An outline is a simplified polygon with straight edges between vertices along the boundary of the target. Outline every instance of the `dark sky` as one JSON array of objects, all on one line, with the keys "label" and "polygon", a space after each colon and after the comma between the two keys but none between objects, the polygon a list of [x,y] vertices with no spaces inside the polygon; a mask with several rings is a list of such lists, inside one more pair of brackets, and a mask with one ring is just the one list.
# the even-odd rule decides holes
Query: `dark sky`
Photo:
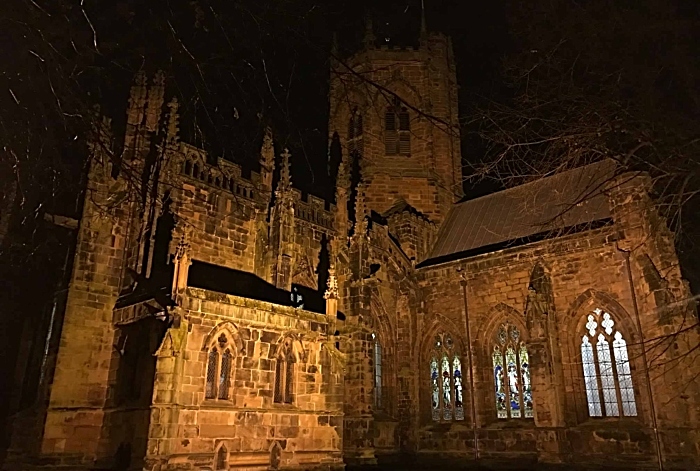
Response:
[{"label": "dark sky", "polygon": [[[123,127],[125,102],[131,77],[141,66],[151,73],[161,67],[170,78],[168,94],[178,94],[182,107],[182,139],[204,147],[214,155],[222,155],[254,170],[264,125],[272,125],[278,147],[288,146],[293,154],[293,174],[296,185],[305,190],[327,193],[324,183],[326,169],[329,62],[332,33],[337,34],[341,55],[347,56],[361,47],[366,15],[370,15],[378,38],[390,37],[389,45],[417,44],[421,14],[421,0],[367,2],[367,7],[360,3],[337,0],[323,1],[272,2],[264,7],[251,1],[233,3],[204,0],[184,2],[178,10],[169,3],[155,2],[149,7],[127,0],[117,12],[122,22],[104,21],[102,42],[113,47],[96,60],[104,69],[95,74],[94,82],[118,128]],[[451,35],[457,57],[461,108],[466,110],[474,96],[487,94],[498,74],[498,60],[509,43],[501,2],[468,2],[456,0],[426,0],[425,11],[428,28]],[[478,152],[478,148],[469,148],[464,156]],[[465,134],[465,147],[470,142]]]}]

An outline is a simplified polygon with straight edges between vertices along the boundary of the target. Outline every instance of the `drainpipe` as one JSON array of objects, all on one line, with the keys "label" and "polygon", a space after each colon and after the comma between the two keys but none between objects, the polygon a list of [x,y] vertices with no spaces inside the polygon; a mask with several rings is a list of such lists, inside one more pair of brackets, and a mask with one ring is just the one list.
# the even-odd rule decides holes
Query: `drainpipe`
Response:
[{"label": "drainpipe", "polygon": [[474,370],[471,346],[472,346],[470,331],[467,290],[467,281],[463,274],[462,275],[460,283],[463,289],[463,296],[465,316],[467,343],[467,347],[470,375],[470,399],[472,423],[472,427],[474,438],[474,458],[477,462],[479,458],[479,450],[477,430],[477,423],[475,401]]},{"label": "drainpipe", "polygon": [[641,342],[642,355],[647,387],[647,393],[649,397],[652,420],[652,424],[655,438],[656,446],[658,467],[660,471],[663,471],[663,461],[662,457],[661,444],[658,427],[655,407],[655,403],[652,391],[651,383],[645,345],[645,339],[642,327],[636,294],[633,281],[630,260],[630,251],[622,249],[618,246],[618,250],[622,253],[625,259],[626,267],[635,316]]}]

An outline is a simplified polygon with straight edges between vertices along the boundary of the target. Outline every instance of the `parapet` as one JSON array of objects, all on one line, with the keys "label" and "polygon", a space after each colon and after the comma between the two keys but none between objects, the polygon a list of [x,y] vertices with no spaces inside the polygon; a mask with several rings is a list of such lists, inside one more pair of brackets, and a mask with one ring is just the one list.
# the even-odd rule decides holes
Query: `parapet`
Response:
[{"label": "parapet", "polygon": [[251,179],[242,178],[242,169],[240,165],[226,160],[219,157],[214,165],[208,163],[206,151],[185,143],[181,143],[179,152],[173,167],[178,169],[179,174],[195,181],[199,184],[210,186],[229,192],[237,196],[254,201],[261,201],[261,197],[267,200],[268,195],[262,196],[259,191],[260,187],[260,175],[256,172],[251,172]]}]

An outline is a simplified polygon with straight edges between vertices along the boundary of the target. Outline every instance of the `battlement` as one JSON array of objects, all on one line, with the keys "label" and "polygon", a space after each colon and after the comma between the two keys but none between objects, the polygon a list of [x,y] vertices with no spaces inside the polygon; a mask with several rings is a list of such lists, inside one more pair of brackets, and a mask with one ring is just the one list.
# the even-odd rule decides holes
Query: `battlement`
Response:
[{"label": "battlement", "polygon": [[325,200],[312,195],[306,195],[306,200],[300,190],[296,189],[291,189],[294,196],[294,213],[297,218],[312,224],[318,225],[327,229],[333,230],[333,215],[335,211],[335,205],[331,204],[327,210]]},{"label": "battlement", "polygon": [[216,165],[208,164],[206,151],[186,143],[181,143],[178,158],[174,167],[179,169],[180,174],[209,186],[215,187],[231,193],[236,196],[255,201],[260,201],[260,174],[256,172],[251,172],[251,179],[242,178],[242,166],[218,157]]},{"label": "battlement", "polygon": [[347,66],[354,67],[372,61],[427,61],[437,55],[439,56],[446,54],[451,45],[449,37],[439,33],[430,33],[424,43],[417,47],[412,45],[382,44],[376,47],[362,49],[349,56],[345,62]]}]

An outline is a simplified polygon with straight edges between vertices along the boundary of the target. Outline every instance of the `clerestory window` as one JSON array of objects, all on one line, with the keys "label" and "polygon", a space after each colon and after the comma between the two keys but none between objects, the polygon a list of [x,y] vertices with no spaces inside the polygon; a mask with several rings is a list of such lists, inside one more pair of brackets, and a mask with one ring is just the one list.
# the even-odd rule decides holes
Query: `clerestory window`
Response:
[{"label": "clerestory window", "polygon": [[615,323],[610,313],[597,308],[588,315],[585,327],[586,331],[581,340],[581,352],[584,378],[589,416],[594,417],[605,417],[636,416],[637,412],[628,353],[627,344],[621,332],[615,328]]}]

